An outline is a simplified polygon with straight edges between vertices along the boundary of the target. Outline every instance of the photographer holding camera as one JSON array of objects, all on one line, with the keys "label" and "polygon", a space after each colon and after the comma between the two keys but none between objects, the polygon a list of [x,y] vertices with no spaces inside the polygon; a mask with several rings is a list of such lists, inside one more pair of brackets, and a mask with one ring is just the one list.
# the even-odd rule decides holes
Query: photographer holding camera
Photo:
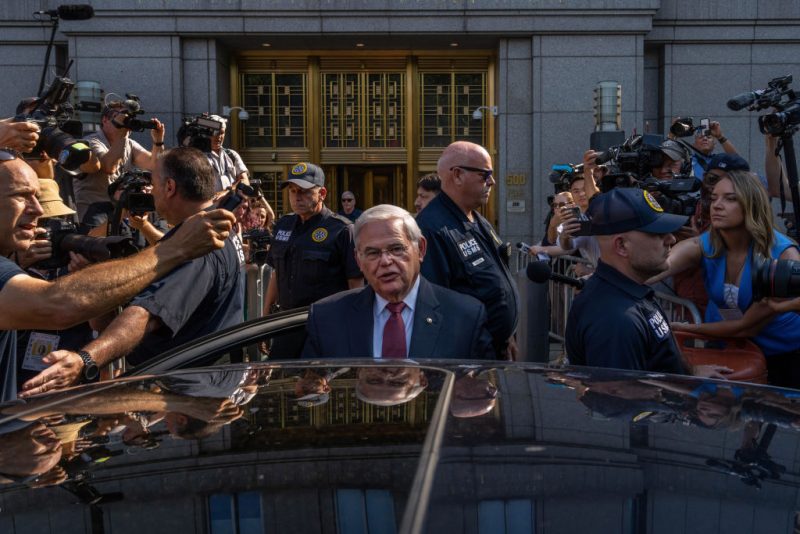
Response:
[{"label": "photographer holding camera", "polygon": [[[44,391],[54,382],[63,386],[74,383],[85,369],[83,357],[89,357],[95,366],[101,368],[122,357],[134,365],[140,364],[170,348],[239,323],[243,321],[244,287],[244,256],[238,234],[231,232],[222,248],[185,263],[138,294],[98,337],[78,352],[56,351],[46,357],[57,361],[53,366],[25,384],[26,394]],[[174,228],[160,243],[169,243],[187,219],[212,207],[213,191],[213,172],[205,156],[200,151],[190,147],[178,147],[163,153],[153,173],[153,194],[157,211]]]},{"label": "photographer holding camera", "polygon": [[[100,315],[129,300],[146,286],[188,260],[223,246],[232,226],[233,215],[222,210],[205,213],[191,218],[175,234],[172,239],[131,257],[88,267],[52,282],[32,278],[7,257],[14,253],[26,251],[34,238],[37,221],[44,212],[36,196],[39,190],[38,180],[33,170],[12,151],[0,149],[0,362],[0,399],[13,400],[17,395],[17,371],[16,329],[65,328]],[[87,360],[79,356],[62,362],[63,357],[50,357],[45,363],[61,362],[53,371],[47,370],[47,390],[74,382],[74,376],[68,381],[64,380],[65,370],[78,368],[77,376]],[[91,373],[84,373],[85,378],[92,378]]]},{"label": "photographer holding camera", "polygon": [[[109,220],[113,207],[108,198],[108,186],[123,173],[138,168],[153,171],[159,153],[164,149],[165,127],[156,117],[145,122],[135,118],[141,111],[138,100],[133,94],[127,100],[107,102],[102,112],[101,129],[85,138],[100,163],[100,169],[74,181],[74,188],[79,219],[84,229],[91,229],[101,225]],[[145,129],[151,129],[152,149],[148,151],[130,137],[131,131],[141,131]]]},{"label": "photographer holding camera", "polygon": [[227,120],[219,115],[209,115],[210,119],[218,121],[221,125],[219,132],[211,137],[210,151],[205,152],[214,171],[215,177],[214,192],[218,192],[228,189],[230,186],[239,181],[249,184],[248,177],[249,177],[248,170],[239,154],[234,150],[223,147],[226,132]]}]

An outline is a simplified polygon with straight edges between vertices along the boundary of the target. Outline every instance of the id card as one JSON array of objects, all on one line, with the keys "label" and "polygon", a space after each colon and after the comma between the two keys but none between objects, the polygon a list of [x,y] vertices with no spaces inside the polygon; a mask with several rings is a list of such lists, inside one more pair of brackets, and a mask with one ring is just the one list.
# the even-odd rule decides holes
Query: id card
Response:
[{"label": "id card", "polygon": [[27,370],[36,371],[42,371],[50,366],[42,361],[47,354],[58,349],[60,336],[38,332],[31,332],[25,353],[22,368]]}]

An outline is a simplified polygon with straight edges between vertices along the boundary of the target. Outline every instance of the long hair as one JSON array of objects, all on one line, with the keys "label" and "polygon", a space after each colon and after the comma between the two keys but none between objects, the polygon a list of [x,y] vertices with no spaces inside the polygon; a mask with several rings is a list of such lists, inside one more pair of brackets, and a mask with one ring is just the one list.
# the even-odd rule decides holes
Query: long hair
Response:
[{"label": "long hair", "polygon": [[[727,172],[743,212],[745,227],[752,240],[754,254],[760,254],[767,258],[771,256],[771,250],[774,243],[773,215],[767,192],[757,176],[750,172],[738,170]],[[710,229],[711,252],[709,257],[716,258],[722,254],[726,247],[721,235],[712,225]]]}]

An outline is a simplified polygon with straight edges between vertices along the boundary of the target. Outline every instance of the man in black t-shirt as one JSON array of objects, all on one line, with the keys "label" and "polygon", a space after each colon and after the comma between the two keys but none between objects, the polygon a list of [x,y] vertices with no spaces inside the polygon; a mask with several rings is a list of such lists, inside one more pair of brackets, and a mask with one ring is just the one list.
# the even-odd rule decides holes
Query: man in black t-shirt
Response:
[{"label": "man in black t-shirt", "polygon": [[[152,284],[134,298],[121,314],[114,319],[98,338],[90,342],[79,353],[88,354],[100,368],[126,355],[130,364],[139,364],[174,346],[243,322],[244,279],[242,272],[244,257],[241,243],[237,234],[233,233],[227,239],[223,248],[182,264],[168,275]],[[214,175],[206,156],[196,148],[180,147],[169,151],[159,158],[152,179],[154,199],[157,213],[174,227],[160,242],[168,242],[186,218],[211,207],[214,193]]]}]

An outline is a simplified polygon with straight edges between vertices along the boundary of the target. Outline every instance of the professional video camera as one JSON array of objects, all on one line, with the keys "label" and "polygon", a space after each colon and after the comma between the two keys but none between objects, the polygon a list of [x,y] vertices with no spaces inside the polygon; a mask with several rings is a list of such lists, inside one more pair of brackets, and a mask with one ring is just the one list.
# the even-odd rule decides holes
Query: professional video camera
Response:
[{"label": "professional video camera", "polygon": [[79,253],[91,261],[98,262],[128,256],[138,252],[138,249],[128,237],[115,236],[103,238],[91,237],[79,234],[77,228],[74,223],[55,218],[43,219],[43,226],[48,230],[44,237],[52,243],[52,257],[37,263],[35,267],[42,269],[54,269],[66,266],[70,262],[69,251]]},{"label": "professional video camera", "polygon": [[211,152],[211,138],[219,134],[223,126],[222,122],[211,118],[205,113],[197,117],[184,119],[183,124],[178,131],[177,136],[179,146],[188,146],[196,148],[204,152]]},{"label": "professional video camera", "polygon": [[757,90],[741,94],[734,97],[727,102],[728,109],[736,111],[746,108],[751,111],[759,111],[770,107],[774,108],[777,112],[761,116],[758,121],[760,130],[764,134],[779,136],[788,131],[796,129],[800,123],[800,98],[789,86],[794,78],[790,74],[770,80],[766,89]]},{"label": "professional video camera", "polygon": [[621,145],[612,147],[598,155],[596,160],[598,164],[607,163],[611,171],[602,178],[599,187],[603,193],[618,187],[636,187],[654,193],[661,193],[657,201],[666,212],[681,215],[693,215],[700,196],[693,194],[700,189],[701,183],[693,177],[683,174],[675,175],[673,179],[659,180],[652,175],[652,169],[662,166],[664,155],[659,146],[640,135],[633,135]]},{"label": "professional video camera", "polygon": [[85,141],[79,139],[82,135],[82,126],[80,122],[71,120],[73,110],[69,102],[70,95],[75,84],[67,77],[56,77],[43,96],[19,104],[14,122],[26,121],[36,123],[40,128],[39,140],[31,153],[34,157],[44,153],[56,160],[61,167],[70,174],[77,174],[80,167],[91,158],[91,149]]},{"label": "professional video camera", "polygon": [[131,214],[140,216],[150,212],[155,211],[154,199],[153,195],[145,192],[145,188],[151,185],[151,174],[149,171],[133,170],[123,174],[108,187],[109,197],[113,199],[118,191],[122,191],[119,200],[114,203],[121,209],[127,210]]},{"label": "professional video camera", "polygon": [[583,179],[583,164],[556,164],[551,167],[551,172],[549,176],[549,180],[553,185],[556,194],[562,192],[570,190],[571,183],[577,179]]},{"label": "professional video camera", "polygon": [[254,229],[243,233],[242,236],[243,241],[248,244],[249,250],[249,258],[248,263],[255,263],[261,265],[265,263],[268,250],[271,243],[271,235],[269,231],[264,229]]},{"label": "professional video camera", "polygon": [[751,276],[754,300],[760,300],[766,297],[787,298],[800,296],[800,261],[774,259],[757,256],[752,260],[751,271]]},{"label": "professional video camera", "polygon": [[[141,102],[139,97],[133,94],[126,93],[126,100],[111,101],[107,96],[106,101],[107,105],[120,104],[126,109],[119,112],[124,117],[120,122],[118,113],[110,122],[118,129],[125,128],[135,132],[141,132],[147,129],[155,129],[156,125],[153,119],[143,120],[136,118],[139,115],[146,113],[141,107]],[[108,95],[118,96],[112,93]]]}]

